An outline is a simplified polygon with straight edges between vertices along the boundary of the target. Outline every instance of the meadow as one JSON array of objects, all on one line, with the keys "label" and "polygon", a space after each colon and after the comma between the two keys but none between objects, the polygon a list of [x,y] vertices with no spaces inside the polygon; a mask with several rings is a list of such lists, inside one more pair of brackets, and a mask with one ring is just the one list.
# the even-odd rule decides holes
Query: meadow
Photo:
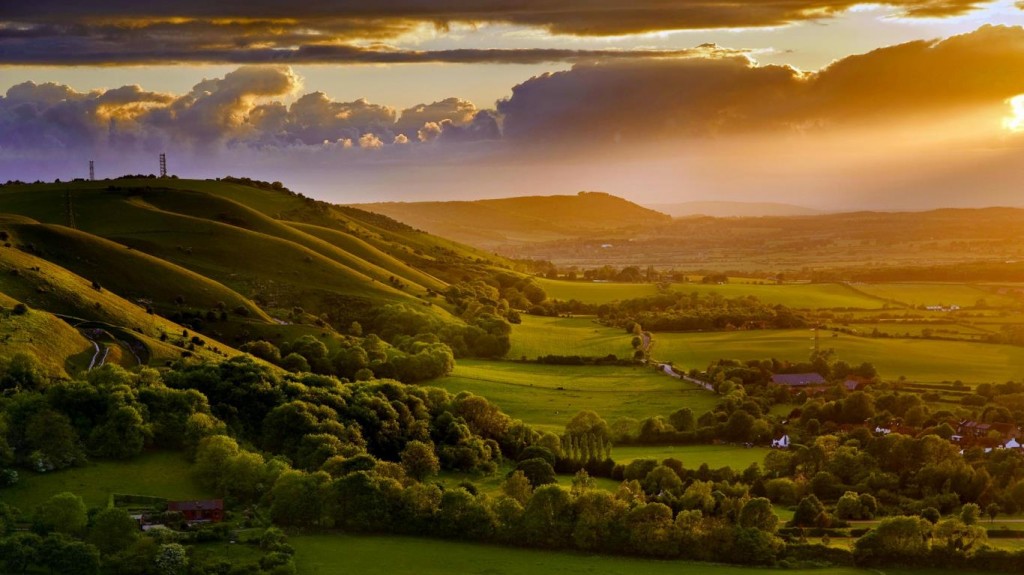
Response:
[{"label": "meadow", "polygon": [[189,472],[190,465],[180,452],[157,452],[142,455],[129,461],[110,460],[55,472],[40,474],[20,471],[21,478],[17,484],[0,490],[0,501],[30,513],[37,506],[56,494],[67,491],[81,496],[88,507],[105,507],[111,494],[128,494],[161,497],[171,499],[199,499],[211,497],[212,493],[200,487]]},{"label": "meadow", "polygon": [[[912,381],[933,382],[961,380],[966,383],[1001,382],[1024,377],[1024,347],[969,342],[910,339],[856,337],[843,334],[833,338],[827,330],[821,334],[819,347],[835,349],[838,359],[853,364],[871,362],[882,377],[892,379],[904,376]],[[654,337],[655,345],[653,354],[658,360],[671,361],[679,368],[704,370],[710,362],[722,358],[745,360],[775,358],[805,362],[814,346],[811,330],[760,330],[710,333],[657,333]]]},{"label": "meadow", "polygon": [[[752,295],[771,305],[781,304],[796,309],[881,309],[885,303],[882,299],[863,293],[844,284],[832,283],[817,283],[757,284],[746,281],[740,283],[712,284],[694,283],[672,283],[668,289],[687,294],[694,293],[705,294],[716,293],[728,298],[744,297]],[[537,282],[550,298],[564,300],[574,299],[591,304],[601,304],[619,300],[655,295],[658,291],[655,284],[577,282],[536,278]]]},{"label": "meadow", "polygon": [[572,417],[582,410],[595,411],[610,423],[619,418],[628,417],[640,420],[652,416],[665,416],[682,407],[688,407],[699,415],[711,409],[719,402],[716,395],[666,376],[646,367],[590,366],[556,366],[520,363],[460,360],[451,375],[431,381],[429,385],[441,387],[454,394],[466,390],[496,403],[507,414],[544,430],[560,433]]},{"label": "meadow", "polygon": [[[449,575],[455,573],[497,575],[630,575],[641,573],[645,575],[752,575],[776,573],[790,575],[869,575],[878,571],[844,567],[834,567],[826,569],[766,569],[677,561],[670,561],[509,548],[477,544],[406,537],[328,534],[292,536],[288,541],[296,550],[296,564],[299,575],[339,575],[353,573],[388,573],[392,575]],[[886,575],[938,575],[951,572],[932,570],[886,570]]]},{"label": "meadow", "polygon": [[946,307],[957,305],[961,307],[973,307],[982,299],[987,307],[1005,307],[1020,306],[1020,300],[1008,295],[999,294],[997,288],[970,284],[954,283],[921,283],[861,283],[851,284],[852,288],[871,296],[914,307],[940,305]]},{"label": "meadow", "polygon": [[669,445],[665,446],[614,446],[612,456],[616,462],[625,464],[637,459],[653,459],[660,461],[669,458],[680,460],[687,469],[698,469],[702,464],[706,464],[712,469],[730,467],[736,471],[742,471],[755,462],[763,466],[764,459],[770,449],[762,447],[749,448],[735,445],[696,445],[676,446]]},{"label": "meadow", "polygon": [[522,323],[513,327],[511,341],[512,347],[507,357],[513,359],[525,358],[532,359],[550,354],[601,357],[611,354],[621,358],[632,357],[634,350],[631,345],[632,335],[626,333],[621,329],[602,326],[592,317],[580,317],[566,318],[533,316],[523,314]]}]

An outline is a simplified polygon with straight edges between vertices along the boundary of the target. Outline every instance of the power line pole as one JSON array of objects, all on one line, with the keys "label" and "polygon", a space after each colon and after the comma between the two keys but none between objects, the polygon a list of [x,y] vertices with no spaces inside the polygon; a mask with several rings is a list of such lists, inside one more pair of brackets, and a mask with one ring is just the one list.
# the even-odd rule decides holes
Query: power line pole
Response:
[{"label": "power line pole", "polygon": [[166,154],[162,152],[159,156],[160,177],[163,178],[167,176],[167,171]]}]

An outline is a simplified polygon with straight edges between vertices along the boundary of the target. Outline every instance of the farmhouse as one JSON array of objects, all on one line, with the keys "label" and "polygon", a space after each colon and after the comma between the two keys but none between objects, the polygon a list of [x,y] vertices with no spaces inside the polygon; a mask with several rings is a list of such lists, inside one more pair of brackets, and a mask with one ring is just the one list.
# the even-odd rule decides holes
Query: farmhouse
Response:
[{"label": "farmhouse", "polygon": [[190,523],[205,522],[217,523],[223,520],[224,516],[224,505],[222,499],[210,500],[176,501],[167,502],[167,511],[174,511],[182,513],[186,521]]}]

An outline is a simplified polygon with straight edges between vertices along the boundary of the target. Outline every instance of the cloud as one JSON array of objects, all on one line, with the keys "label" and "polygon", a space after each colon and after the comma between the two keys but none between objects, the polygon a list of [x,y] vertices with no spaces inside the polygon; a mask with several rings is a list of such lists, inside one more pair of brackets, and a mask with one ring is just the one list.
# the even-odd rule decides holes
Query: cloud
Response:
[{"label": "cloud", "polygon": [[843,59],[816,73],[805,73],[783,66],[758,66],[745,58],[632,61],[577,65],[570,70],[536,77],[513,88],[511,97],[498,103],[506,139],[579,145],[636,142],[781,130],[800,131],[854,124],[866,119],[901,120],[908,116],[982,105],[1003,106],[1006,99],[1024,92],[1024,28],[986,25],[975,32],[938,41],[911,42]]},{"label": "cloud", "polygon": [[[403,38],[429,27],[445,27],[457,24],[495,23],[544,29],[552,33],[582,36],[606,36],[674,30],[775,26],[828,18],[865,2],[858,0],[708,0],[697,2],[682,0],[637,0],[626,5],[618,0],[497,0],[483,3],[478,0],[382,0],[374,2],[344,2],[325,0],[296,3],[261,0],[222,2],[191,0],[161,3],[108,0],[72,3],[65,0],[34,0],[30,2],[7,2],[0,19],[0,64],[137,64],[167,62],[270,63],[441,62],[544,62],[617,57],[613,51],[535,50],[445,50],[424,52],[365,46],[369,43]],[[960,15],[987,4],[992,0],[878,0],[872,3],[893,7],[909,18]]]},{"label": "cloud", "polygon": [[384,144],[382,140],[379,137],[372,133],[366,133],[359,138],[359,147],[369,149],[378,149],[383,148]]}]

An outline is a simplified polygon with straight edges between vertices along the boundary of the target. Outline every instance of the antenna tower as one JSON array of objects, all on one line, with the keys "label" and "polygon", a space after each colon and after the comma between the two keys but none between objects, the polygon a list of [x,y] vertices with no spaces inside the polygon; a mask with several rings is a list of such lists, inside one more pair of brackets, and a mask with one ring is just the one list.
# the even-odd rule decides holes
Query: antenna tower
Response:
[{"label": "antenna tower", "polygon": [[163,178],[167,176],[167,171],[166,154],[162,152],[159,156],[160,177]]},{"label": "antenna tower", "polygon": [[89,163],[89,180],[94,182],[95,178],[94,161],[90,160]]}]

